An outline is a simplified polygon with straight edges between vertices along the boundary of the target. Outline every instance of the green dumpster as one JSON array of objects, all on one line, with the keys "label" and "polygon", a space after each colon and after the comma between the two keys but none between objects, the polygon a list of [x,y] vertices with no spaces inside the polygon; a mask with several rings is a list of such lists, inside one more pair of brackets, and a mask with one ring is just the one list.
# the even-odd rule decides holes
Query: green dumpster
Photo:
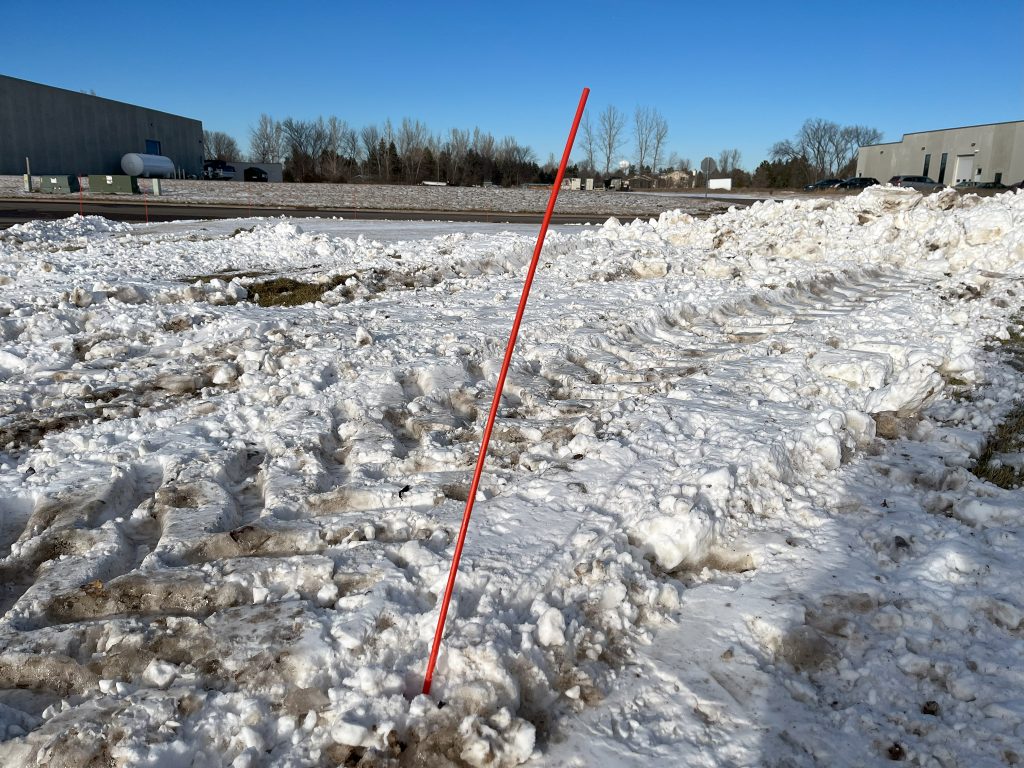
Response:
[{"label": "green dumpster", "polygon": [[40,192],[57,193],[63,193],[67,194],[79,191],[79,182],[77,177],[73,175],[58,175],[54,176],[41,176],[39,188]]},{"label": "green dumpster", "polygon": [[133,194],[141,193],[138,184],[137,177],[122,175],[91,175],[88,176],[90,193]]}]

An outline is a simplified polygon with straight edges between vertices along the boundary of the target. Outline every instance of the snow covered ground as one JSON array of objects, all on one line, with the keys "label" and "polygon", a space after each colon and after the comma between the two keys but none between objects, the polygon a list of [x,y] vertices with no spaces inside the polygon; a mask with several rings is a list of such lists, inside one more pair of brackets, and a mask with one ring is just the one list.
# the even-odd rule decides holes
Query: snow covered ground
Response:
[{"label": "snow covered ground", "polygon": [[[133,226],[92,218],[17,225],[0,234],[0,764],[15,766],[651,766],[872,766],[897,761],[929,766],[1006,766],[1024,761],[1024,585],[1020,573],[1022,491],[995,487],[971,472],[995,426],[1020,407],[1020,313],[1024,297],[1024,194],[985,198],[874,187],[855,197],[759,204],[701,221],[685,214],[550,233],[499,415],[431,697],[417,695],[484,417],[533,239],[528,233],[451,231],[416,240],[414,226],[368,223],[360,236],[331,222],[258,219],[219,224]],[[997,457],[1008,467],[1024,465],[1018,451]]]},{"label": "snow covered ground", "polygon": [[[175,203],[220,204],[261,207],[293,207],[431,211],[544,212],[549,199],[550,190],[531,188],[411,186],[356,184],[272,184],[214,181],[163,180],[160,201]],[[686,194],[635,195],[627,193],[577,190],[560,192],[555,213],[584,215],[595,214],[633,217],[655,215],[667,210],[678,208],[692,213],[723,212],[728,206],[720,201],[698,199]],[[56,196],[46,193],[24,193],[22,177],[0,175],[0,197],[33,197],[51,199]],[[151,180],[139,179],[140,187],[148,193],[151,189]],[[116,200],[117,196],[103,195],[95,199]]]}]

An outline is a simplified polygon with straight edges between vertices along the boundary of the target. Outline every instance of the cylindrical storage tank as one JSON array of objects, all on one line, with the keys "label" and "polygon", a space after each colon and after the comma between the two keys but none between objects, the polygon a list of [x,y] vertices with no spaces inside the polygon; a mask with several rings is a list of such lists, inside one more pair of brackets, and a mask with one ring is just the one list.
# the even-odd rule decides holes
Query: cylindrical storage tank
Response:
[{"label": "cylindrical storage tank", "polygon": [[166,156],[135,153],[128,153],[121,158],[121,167],[125,174],[132,176],[170,178],[174,176],[175,169],[173,161]]}]

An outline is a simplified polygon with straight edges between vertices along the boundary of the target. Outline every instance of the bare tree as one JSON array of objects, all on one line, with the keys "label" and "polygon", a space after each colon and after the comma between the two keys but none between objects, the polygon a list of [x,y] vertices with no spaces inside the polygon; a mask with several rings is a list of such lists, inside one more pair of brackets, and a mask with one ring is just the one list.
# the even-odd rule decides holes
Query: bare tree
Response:
[{"label": "bare tree", "polygon": [[585,113],[581,126],[582,130],[582,140],[581,144],[584,154],[584,164],[588,172],[596,172],[596,160],[597,138],[591,122],[589,113]]},{"label": "bare tree", "polygon": [[609,105],[599,116],[598,125],[598,144],[603,157],[604,165],[604,174],[608,175],[615,155],[619,152],[623,142],[623,133],[625,126],[625,115],[613,105]]},{"label": "bare tree", "polygon": [[345,126],[341,129],[340,144],[341,150],[347,160],[354,164],[358,165],[361,158],[361,151],[358,132],[354,129],[346,124],[342,124]]},{"label": "bare tree", "polygon": [[727,175],[738,169],[741,154],[738,149],[726,149],[719,152],[718,163],[718,170]]},{"label": "bare tree", "polygon": [[447,175],[446,180],[450,183],[457,183],[461,180],[461,176],[466,160],[467,154],[470,148],[470,136],[469,131],[451,128],[444,146],[444,152],[446,156],[447,166],[446,171]]},{"label": "bare tree", "polygon": [[[855,125],[841,128],[839,146],[840,150],[837,154],[837,170],[842,171],[855,163],[859,148],[879,143],[883,140],[883,135],[881,131],[867,126]],[[848,169],[852,175],[854,169]]]},{"label": "bare tree", "polygon": [[522,182],[522,176],[527,167],[535,162],[535,156],[533,152],[528,146],[519,144],[513,137],[505,137],[498,146],[495,158],[502,175],[502,182],[517,185]]},{"label": "bare tree", "polygon": [[321,117],[314,121],[297,120],[289,117],[280,124],[288,152],[287,164],[293,178],[298,181],[316,181],[320,175],[322,158],[329,148],[330,136],[328,126]]},{"label": "bare tree", "polygon": [[657,174],[659,161],[664,150],[668,135],[668,124],[666,119],[657,110],[653,110],[653,134],[651,150],[652,158],[652,167]]},{"label": "bare tree", "polygon": [[326,124],[325,148],[322,159],[322,172],[333,181],[338,179],[339,171],[339,165],[342,155],[342,144],[343,136],[348,127],[346,122],[332,115],[328,120]]},{"label": "bare tree", "polygon": [[417,120],[404,118],[397,134],[397,148],[404,166],[406,181],[417,182],[423,165],[429,132],[426,125]]},{"label": "bare tree", "polygon": [[281,126],[269,114],[261,114],[255,127],[250,128],[250,157],[252,161],[276,163],[281,161],[283,155]]},{"label": "bare tree", "polygon": [[689,158],[683,158],[679,157],[678,153],[674,152],[670,155],[669,164],[673,169],[681,171],[690,171],[692,168],[692,160]]},{"label": "bare tree", "polygon": [[841,127],[836,123],[819,118],[806,120],[794,140],[784,140],[773,145],[769,154],[772,160],[787,162],[802,158],[819,175],[835,175],[851,163],[859,147],[879,142],[882,138],[881,131],[865,126],[855,126]]},{"label": "bare tree", "polygon": [[235,140],[225,132],[217,131],[203,131],[204,155],[206,159],[226,161],[240,159],[241,153]]},{"label": "bare tree", "polygon": [[648,163],[654,132],[654,113],[650,108],[637,106],[634,113],[634,139],[636,150],[636,163],[638,172],[643,173]]},{"label": "bare tree", "polygon": [[365,152],[365,174],[369,176],[380,176],[382,173],[382,159],[379,155],[379,145],[381,141],[381,135],[378,126],[374,125],[367,125],[362,128],[360,132],[360,136]]}]

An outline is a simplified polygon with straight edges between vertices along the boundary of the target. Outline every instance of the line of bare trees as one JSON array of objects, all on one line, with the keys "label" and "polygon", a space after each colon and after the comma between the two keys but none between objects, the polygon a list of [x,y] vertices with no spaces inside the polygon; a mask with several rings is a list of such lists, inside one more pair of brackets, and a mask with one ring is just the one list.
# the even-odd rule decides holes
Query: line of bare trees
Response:
[{"label": "line of bare trees", "polygon": [[[372,181],[388,183],[418,183],[424,181],[442,181],[455,185],[476,185],[487,182],[509,186],[529,182],[550,182],[555,177],[556,163],[553,155],[541,166],[531,148],[508,136],[498,141],[485,131],[453,128],[442,134],[433,133],[422,121],[405,117],[397,126],[390,120],[357,128],[334,116],[312,120],[286,119],[279,121],[264,113],[250,130],[250,161],[283,163],[285,179],[300,181]],[[848,176],[854,172],[858,147],[881,142],[882,132],[863,125],[844,126],[819,118],[806,120],[794,138],[777,142],[770,148],[770,162],[766,159],[752,174],[742,169],[739,149],[721,149],[717,157],[705,156],[694,169],[691,159],[672,152],[665,161],[669,130],[667,121],[656,108],[637,105],[630,120],[625,112],[611,104],[593,116],[586,112],[576,146],[578,159],[569,174],[605,178],[620,172],[658,176],[660,186],[702,186],[710,177],[731,177],[735,186],[800,186],[823,176]],[[203,136],[207,159],[237,160],[241,155],[233,138],[222,132],[206,131]]]},{"label": "line of bare trees", "polygon": [[[508,185],[532,181],[550,181],[554,175],[554,162],[539,165],[532,149],[509,136],[499,140],[477,128],[470,130],[454,128],[443,134],[434,134],[423,122],[406,117],[396,126],[390,120],[357,128],[336,117],[299,120],[289,117],[281,122],[264,113],[250,130],[250,159],[259,162],[283,162],[286,178],[297,180],[362,180],[414,183],[426,180],[446,181],[451,184],[478,184],[485,181]],[[669,123],[656,108],[637,106],[630,125],[625,112],[610,104],[594,119],[586,113],[577,147],[583,156],[574,167],[573,174],[606,177],[618,171],[620,154],[632,143],[633,154],[628,171],[636,173],[654,173],[664,169]],[[221,157],[220,145],[211,145],[206,157],[217,159],[238,159]]]},{"label": "line of bare trees", "polygon": [[[611,104],[597,115],[596,122],[586,113],[581,124],[580,146],[584,156],[579,162],[580,171],[585,174],[609,176],[617,165],[617,160],[626,146],[629,138],[627,134],[628,120],[626,113]],[[662,170],[668,135],[668,122],[657,109],[639,105],[634,112],[632,123],[633,131],[633,162],[629,164],[637,173],[652,173]]]},{"label": "line of bare trees", "polygon": [[405,117],[397,126],[387,119],[382,125],[370,124],[357,129],[337,117],[298,120],[290,117],[280,122],[264,113],[250,130],[250,158],[257,162],[284,162],[286,179],[301,181],[366,181],[416,183],[424,181],[443,181],[457,185],[480,184],[484,182],[513,185],[534,181],[550,181],[544,168],[540,167],[532,150],[509,136],[497,141],[492,135],[477,128],[470,130],[452,128],[445,134],[435,134],[421,121]]}]

